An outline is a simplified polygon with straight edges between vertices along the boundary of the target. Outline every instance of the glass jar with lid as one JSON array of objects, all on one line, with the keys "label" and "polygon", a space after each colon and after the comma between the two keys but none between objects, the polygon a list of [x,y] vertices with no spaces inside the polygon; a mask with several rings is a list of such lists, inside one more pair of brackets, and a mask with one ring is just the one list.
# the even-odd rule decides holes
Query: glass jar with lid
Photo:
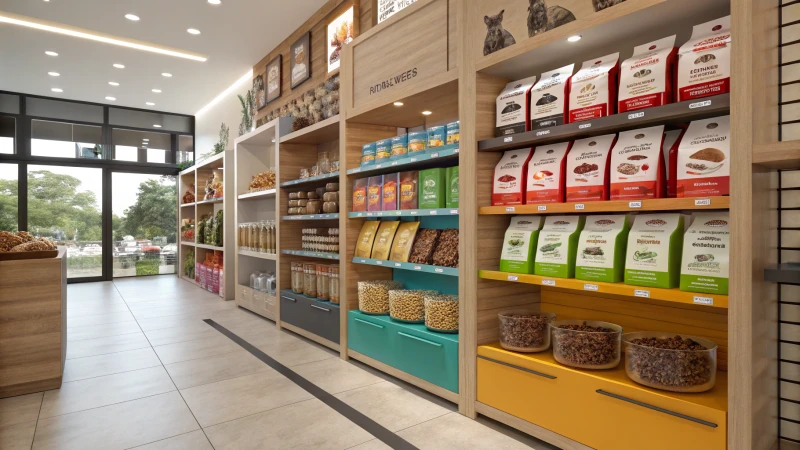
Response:
[{"label": "glass jar with lid", "polygon": [[237,229],[237,244],[239,248],[244,248],[245,246],[245,241],[243,231],[243,223],[239,223]]},{"label": "glass jar with lid", "polygon": [[277,241],[276,236],[277,233],[275,221],[270,221],[269,230],[269,235],[270,243],[269,250],[270,248],[270,253],[275,254],[277,245],[276,242]]},{"label": "glass jar with lid", "polygon": [[325,174],[330,173],[331,169],[330,167],[331,163],[330,156],[330,151],[320,151],[318,154],[318,164],[319,170],[321,174]]},{"label": "glass jar with lid", "polygon": [[304,263],[304,270],[303,291],[304,295],[311,297],[317,297],[316,272],[316,264],[312,263]]},{"label": "glass jar with lid", "polygon": [[291,286],[293,293],[300,294],[304,292],[303,284],[304,280],[303,265],[300,263],[296,263],[292,262],[291,265]]},{"label": "glass jar with lid", "polygon": [[329,298],[329,269],[327,265],[321,264],[316,264],[317,276],[317,297],[318,299],[327,301]]},{"label": "glass jar with lid", "polygon": [[249,245],[251,251],[258,251],[259,245],[259,239],[258,232],[259,232],[257,223],[253,222],[248,225]]},{"label": "glass jar with lid", "polygon": [[266,221],[261,221],[258,223],[259,237],[259,246],[258,251],[262,253],[266,253],[268,248],[268,229]]},{"label": "glass jar with lid", "polygon": [[332,303],[339,304],[339,266],[340,265],[337,264],[329,266],[329,301]]}]

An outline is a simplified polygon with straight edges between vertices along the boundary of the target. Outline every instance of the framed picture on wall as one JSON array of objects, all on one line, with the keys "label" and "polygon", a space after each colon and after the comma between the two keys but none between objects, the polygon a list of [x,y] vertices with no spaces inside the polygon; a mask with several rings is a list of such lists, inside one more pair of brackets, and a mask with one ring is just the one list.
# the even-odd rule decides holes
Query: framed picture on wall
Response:
[{"label": "framed picture on wall", "polygon": [[267,103],[266,98],[266,93],[264,83],[264,74],[260,74],[253,78],[253,82],[252,91],[254,96],[256,109],[259,110],[265,107]]},{"label": "framed picture on wall", "polygon": [[291,84],[292,90],[310,78],[310,30],[291,45],[289,54],[290,58]]},{"label": "framed picture on wall", "polygon": [[281,96],[281,74],[282,58],[280,54],[267,64],[266,73],[266,103],[268,104]]},{"label": "framed picture on wall", "polygon": [[334,19],[328,24],[327,31],[328,48],[327,55],[328,74],[329,73],[339,68],[341,52],[343,46],[353,40],[354,36],[354,10],[352,6],[339,16]]}]

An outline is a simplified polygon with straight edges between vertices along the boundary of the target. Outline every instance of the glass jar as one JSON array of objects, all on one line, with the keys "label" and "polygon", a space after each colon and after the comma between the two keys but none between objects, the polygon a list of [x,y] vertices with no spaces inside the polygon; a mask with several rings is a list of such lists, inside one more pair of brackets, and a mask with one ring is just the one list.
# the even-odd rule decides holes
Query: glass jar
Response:
[{"label": "glass jar", "polygon": [[331,168],[330,153],[329,151],[320,151],[318,154],[318,166],[321,174],[326,174],[331,172]]},{"label": "glass jar", "polygon": [[251,223],[248,225],[249,245],[251,251],[258,251],[259,243],[258,228],[257,223]]},{"label": "glass jar", "polygon": [[259,252],[266,253],[268,248],[268,232],[267,225],[265,221],[258,222],[259,238]]},{"label": "glass jar", "polygon": [[339,304],[339,264],[329,266],[329,301],[332,303]]},{"label": "glass jar", "polygon": [[293,293],[302,294],[304,291],[303,283],[304,283],[303,277],[304,279],[303,265],[300,263],[291,263],[291,267],[292,275],[291,285]]},{"label": "glass jar", "polygon": [[256,281],[258,276],[258,272],[252,272],[250,276],[250,283],[249,287],[253,289],[255,289],[256,285]]},{"label": "glass jar", "polygon": [[329,300],[329,266],[321,264],[317,264],[316,268],[317,272],[317,298],[325,301]]},{"label": "glass jar", "polygon": [[276,250],[277,244],[276,245],[277,240],[277,234],[276,225],[275,221],[271,221],[270,224],[270,230],[269,234],[270,240],[270,253],[275,254],[278,252]]},{"label": "glass jar", "polygon": [[317,278],[316,271],[316,264],[312,263],[304,263],[304,273],[303,290],[305,295],[311,297],[316,297],[317,295],[316,288],[317,290],[316,279]]},{"label": "glass jar", "polygon": [[268,275],[266,273],[262,272],[260,272],[256,280],[256,285],[255,289],[262,292],[266,292],[267,288],[267,279]]},{"label": "glass jar", "polygon": [[243,233],[243,225],[245,224],[239,223],[237,229],[237,244],[239,248],[244,248],[245,246],[245,241]]}]

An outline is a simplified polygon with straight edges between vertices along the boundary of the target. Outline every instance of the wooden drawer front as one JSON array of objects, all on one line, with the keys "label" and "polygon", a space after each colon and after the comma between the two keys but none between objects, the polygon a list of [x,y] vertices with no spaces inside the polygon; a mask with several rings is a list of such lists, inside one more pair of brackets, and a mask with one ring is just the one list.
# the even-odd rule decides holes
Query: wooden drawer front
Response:
[{"label": "wooden drawer front", "polygon": [[283,291],[280,298],[281,306],[281,320],[301,328],[323,338],[338,344],[340,340],[339,332],[339,309],[326,302],[320,302],[306,297],[288,293]]},{"label": "wooden drawer front", "polygon": [[420,332],[410,327],[403,327],[392,323],[389,324],[393,353],[396,359],[396,368],[423,379],[454,392],[458,392],[458,342],[442,338],[431,333]]},{"label": "wooden drawer front", "polygon": [[392,366],[396,366],[396,361],[393,353],[391,349],[389,324],[367,315],[361,313],[357,311],[350,311],[348,315],[348,344],[349,348],[359,353]]},{"label": "wooden drawer front", "polygon": [[253,290],[247,287],[241,286],[237,286],[237,293],[236,297],[237,305],[249,309],[253,308],[251,302],[252,300],[252,294]]}]

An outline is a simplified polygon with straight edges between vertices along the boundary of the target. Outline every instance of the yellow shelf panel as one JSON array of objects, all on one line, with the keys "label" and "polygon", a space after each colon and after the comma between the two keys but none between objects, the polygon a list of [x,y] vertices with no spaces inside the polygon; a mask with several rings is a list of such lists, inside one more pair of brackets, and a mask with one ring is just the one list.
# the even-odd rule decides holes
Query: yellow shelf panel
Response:
[{"label": "yellow shelf panel", "polygon": [[730,197],[669,198],[631,201],[625,200],[561,203],[533,204],[509,206],[488,206],[479,208],[479,215],[526,214],[550,214],[583,213],[633,212],[642,211],[666,211],[699,210],[730,209]]}]

